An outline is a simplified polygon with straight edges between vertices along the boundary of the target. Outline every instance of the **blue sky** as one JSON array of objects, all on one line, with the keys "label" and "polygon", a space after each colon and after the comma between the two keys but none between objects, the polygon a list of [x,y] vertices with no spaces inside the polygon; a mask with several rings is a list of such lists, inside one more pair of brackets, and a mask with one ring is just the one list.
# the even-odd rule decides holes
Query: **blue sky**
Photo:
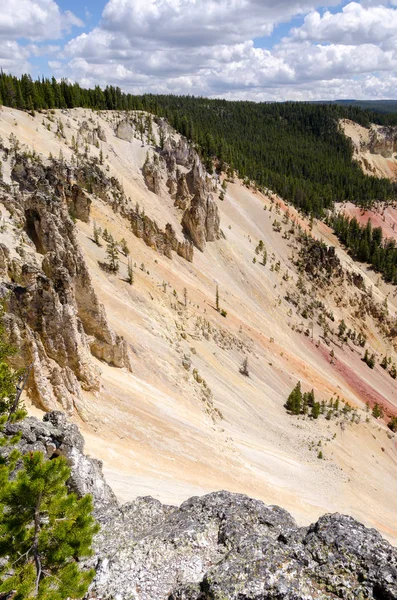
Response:
[{"label": "blue sky", "polygon": [[185,93],[258,100],[357,98],[397,98],[397,1],[368,0],[347,2],[329,1],[327,7],[315,0],[205,0],[116,0],[79,2],[75,0],[7,0],[0,13],[0,65],[4,70],[18,74],[27,71],[34,75],[65,77],[87,86],[113,84],[132,92]]}]

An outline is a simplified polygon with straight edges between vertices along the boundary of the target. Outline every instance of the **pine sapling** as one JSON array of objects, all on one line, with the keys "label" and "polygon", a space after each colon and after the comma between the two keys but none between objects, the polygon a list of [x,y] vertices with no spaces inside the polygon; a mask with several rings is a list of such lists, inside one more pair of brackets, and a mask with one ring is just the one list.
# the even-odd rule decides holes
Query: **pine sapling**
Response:
[{"label": "pine sapling", "polygon": [[93,236],[95,244],[99,247],[101,246],[100,240],[101,230],[97,225],[95,221],[94,220],[93,231]]},{"label": "pine sapling", "polygon": [[107,246],[106,253],[108,257],[109,263],[109,270],[113,272],[113,273],[117,273],[119,269],[118,248],[118,244],[110,234],[109,239]]},{"label": "pine sapling", "polygon": [[132,259],[130,258],[128,259],[127,276],[127,281],[131,286],[134,282],[134,275],[132,263]]}]

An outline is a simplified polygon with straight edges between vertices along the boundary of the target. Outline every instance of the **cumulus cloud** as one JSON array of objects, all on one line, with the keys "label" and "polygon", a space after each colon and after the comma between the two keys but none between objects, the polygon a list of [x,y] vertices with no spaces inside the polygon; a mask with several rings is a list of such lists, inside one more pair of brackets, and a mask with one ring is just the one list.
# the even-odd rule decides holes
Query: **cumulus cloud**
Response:
[{"label": "cumulus cloud", "polygon": [[73,26],[81,27],[84,23],[70,11],[66,11],[62,12],[54,0],[7,0],[2,3],[2,7],[0,13],[0,40],[16,40],[22,38],[35,41],[61,38],[64,32],[70,31]]},{"label": "cumulus cloud", "polygon": [[395,38],[397,34],[397,11],[393,8],[378,5],[365,7],[356,2],[350,2],[340,12],[333,14],[327,10],[321,17],[319,11],[312,11],[306,16],[302,27],[292,29],[291,35],[295,39],[328,42],[351,45],[369,44],[378,44],[385,42],[389,43],[391,37]]},{"label": "cumulus cloud", "polygon": [[[397,18],[397,11],[386,7],[364,8],[356,3],[351,3],[335,14],[312,11],[306,16],[301,27],[293,29],[288,37],[270,49],[255,47],[254,38],[266,31],[270,32],[275,23],[301,11],[303,6],[288,2],[277,4],[248,0],[199,0],[133,0],[110,0],[104,9],[102,22],[88,34],[83,34],[70,41],[65,48],[65,56],[68,60],[69,75],[88,85],[112,83],[134,93],[143,92],[182,93],[229,97],[250,97],[254,99],[268,99],[272,95],[276,99],[293,97],[296,93],[303,99],[308,97],[307,89],[313,88],[315,97],[338,97],[339,92],[345,96],[348,89],[355,90],[360,97],[370,92],[365,77],[375,74],[377,79],[397,68],[395,49],[379,44],[370,33],[386,10],[392,13],[388,20]],[[346,41],[349,32],[360,37],[360,43],[354,44]],[[311,40],[316,30],[318,39]],[[393,80],[389,80],[388,86],[393,85]],[[360,20],[361,13],[367,16]]]},{"label": "cumulus cloud", "polygon": [[[93,29],[70,40],[59,53],[56,47],[48,47],[49,67],[57,77],[66,76],[86,86],[113,84],[133,93],[178,93],[230,98],[248,98],[256,100],[319,99],[346,97],[397,97],[396,79],[397,65],[397,0],[366,0],[350,2],[341,7],[336,0],[327,3],[328,9],[322,12],[318,0],[281,0],[277,3],[270,0],[108,0],[99,23]],[[26,2],[29,7],[39,7],[57,15],[51,36],[77,22],[71,13],[62,13],[54,0],[11,0],[11,4]],[[260,46],[266,46],[266,39],[279,23],[288,23],[293,18],[300,18],[301,25],[290,30],[286,38],[265,47],[258,47],[257,38],[264,38]],[[17,38],[26,25],[23,18],[18,26],[8,24],[10,41]],[[36,26],[30,31],[33,42],[44,34],[37,22],[44,23],[46,18],[38,19],[36,11]],[[30,44],[30,54],[39,53],[42,46]],[[328,8],[334,4],[333,12]]]},{"label": "cumulus cloud", "polygon": [[0,44],[0,64],[3,70],[7,72],[11,72],[19,75],[29,70],[29,61],[30,51],[26,48],[21,47],[16,41],[3,41]]},{"label": "cumulus cloud", "polygon": [[[153,43],[174,46],[205,46],[221,44],[237,43],[252,38],[269,35],[272,31],[275,24],[287,21],[294,16],[306,13],[318,3],[314,0],[256,0],[109,0],[103,12],[102,29],[115,32],[121,32],[129,37],[133,37],[136,43]],[[337,0],[331,0],[330,4],[336,4]]]}]

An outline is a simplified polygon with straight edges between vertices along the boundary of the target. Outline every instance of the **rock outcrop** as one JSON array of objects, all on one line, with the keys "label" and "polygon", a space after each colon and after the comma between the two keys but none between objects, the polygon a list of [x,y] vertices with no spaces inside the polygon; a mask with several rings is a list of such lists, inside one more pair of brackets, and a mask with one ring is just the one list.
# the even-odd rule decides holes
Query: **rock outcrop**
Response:
[{"label": "rock outcrop", "polygon": [[[6,425],[5,434],[11,437],[17,433],[21,433],[21,439],[16,448],[23,454],[36,451],[41,451],[48,460],[64,455],[71,470],[71,475],[68,481],[68,488],[80,497],[89,493],[93,496],[94,515],[100,521],[110,513],[116,515],[119,508],[117,500],[113,492],[104,479],[101,461],[90,458],[84,454],[84,439],[76,425],[69,422],[63,413],[58,411],[54,411],[46,414],[41,421],[34,417],[27,418],[20,422]],[[4,456],[16,446],[6,446],[0,451]]]},{"label": "rock outcrop", "polygon": [[[67,486],[80,496],[90,492],[93,496],[95,516],[102,526],[94,541],[94,556],[86,561],[86,565],[95,567],[96,575],[86,598],[124,600],[135,598],[146,600],[333,600],[340,597],[349,600],[394,600],[397,596],[397,551],[375,529],[368,529],[351,517],[338,514],[325,515],[310,527],[299,527],[288,512],[277,506],[267,506],[262,502],[243,495],[223,491],[189,499],[178,508],[162,504],[151,497],[141,497],[120,507],[113,493],[103,478],[101,463],[83,455],[84,441],[76,426],[68,422],[62,413],[54,412],[46,415],[42,423],[33,417],[7,427],[7,434],[12,436],[19,431],[23,434],[18,448],[23,452],[39,450],[49,459],[60,455],[65,456],[71,468],[71,476]],[[1,452],[8,452],[10,447],[5,446]]]},{"label": "rock outcrop", "polygon": [[371,153],[375,154],[379,154],[386,158],[389,158],[397,152],[397,127],[389,126],[372,125],[369,132],[369,139],[368,148]]},{"label": "rock outcrop", "polygon": [[160,160],[158,155],[154,154],[152,158],[147,157],[143,166],[142,171],[144,178],[146,184],[149,190],[157,195],[160,195],[161,191],[160,185],[161,181],[161,173]]},{"label": "rock outcrop", "polygon": [[174,170],[176,164],[187,168],[191,168],[197,155],[188,142],[183,136],[180,136],[177,141],[170,137],[165,140],[164,146],[161,154],[166,159],[168,170]]},{"label": "rock outcrop", "polygon": [[143,600],[270,600],[277,599],[300,600],[345,598],[392,599],[397,597],[397,551],[374,530],[368,529],[350,517],[337,514],[323,516],[311,527],[298,528],[292,517],[284,510],[276,506],[269,506],[243,495],[226,492],[216,492],[203,497],[191,498],[177,508],[162,505],[152,498],[140,498],[122,507],[116,517],[102,529],[96,540],[96,576],[90,594],[91,598],[139,598]]},{"label": "rock outcrop", "polygon": [[134,130],[132,126],[127,120],[123,120],[117,125],[116,132],[116,136],[120,139],[124,140],[125,141],[131,142],[134,136]]},{"label": "rock outcrop", "polygon": [[81,137],[86,144],[94,145],[95,147],[99,147],[99,141],[106,142],[106,135],[101,126],[97,125],[96,127],[90,127],[87,121],[83,121],[82,125],[80,127],[78,132]]},{"label": "rock outcrop", "polygon": [[192,199],[192,195],[191,194],[187,183],[186,174],[177,172],[177,177],[176,179],[177,183],[177,187],[175,197],[175,201],[174,205],[178,208],[184,211],[189,207]]},{"label": "rock outcrop", "polygon": [[[179,137],[177,142],[169,136],[165,142],[159,158],[156,154],[151,158],[147,157],[143,169],[145,182],[149,190],[159,195],[161,191],[160,185],[163,173],[165,169],[161,161],[165,162],[167,172],[166,181],[169,192],[174,201],[175,206],[183,211],[182,224],[186,236],[191,239],[195,246],[203,252],[207,243],[220,238],[220,220],[218,208],[214,200],[212,193],[215,187],[213,182],[206,172],[198,155],[183,137]],[[179,171],[176,165],[190,169],[187,173]]]},{"label": "rock outcrop", "polygon": [[189,239],[182,242],[177,239],[176,234],[171,224],[167,224],[164,231],[159,228],[155,222],[145,215],[136,210],[131,210],[129,214],[132,230],[137,237],[142,239],[147,245],[155,249],[160,253],[172,259],[172,250],[191,263],[193,259],[193,247]]},{"label": "rock outcrop", "polygon": [[219,212],[211,191],[211,184],[208,182],[206,174],[200,160],[197,156],[192,169],[188,174],[186,179],[189,190],[193,197],[191,201],[190,207],[186,209],[182,219],[182,223],[186,232],[199,250],[204,251],[206,242],[214,241],[220,237],[220,221]]},{"label": "rock outcrop", "polygon": [[124,599],[138,594],[142,600],[198,600],[210,599],[224,600],[289,599],[299,600],[345,598],[397,598],[397,552],[374,530],[369,530],[350,517],[339,515],[327,515],[308,528],[298,528],[290,515],[284,510],[238,494],[219,492],[188,500],[178,509],[162,505],[151,498],[141,498],[121,508],[116,518],[103,529],[96,540],[97,574],[91,592],[91,597],[100,598],[110,597]]},{"label": "rock outcrop", "polygon": [[0,290],[1,296],[7,298],[8,315],[7,322],[11,340],[20,348],[19,359],[23,365],[33,364],[29,383],[32,399],[42,409],[51,410],[60,406],[70,414],[75,407],[82,415],[84,410],[81,390],[100,390],[100,374],[92,360],[92,355],[114,366],[131,368],[127,343],[109,328],[104,307],[99,303],[85,262],[77,240],[75,226],[71,217],[71,202],[77,203],[76,212],[83,217],[90,215],[88,198],[82,187],[73,183],[69,170],[60,165],[45,167],[39,163],[30,164],[26,159],[18,159],[11,175],[19,185],[21,192],[11,194],[3,187],[1,200],[24,232],[25,246],[19,249],[19,256],[13,256],[3,248],[1,254],[1,267],[4,275]]}]

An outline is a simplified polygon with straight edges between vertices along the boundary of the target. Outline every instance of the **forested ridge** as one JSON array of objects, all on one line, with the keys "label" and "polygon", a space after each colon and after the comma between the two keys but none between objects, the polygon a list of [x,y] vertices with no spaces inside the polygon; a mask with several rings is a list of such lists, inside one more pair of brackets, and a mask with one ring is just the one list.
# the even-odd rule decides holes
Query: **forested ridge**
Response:
[{"label": "forested ridge", "polygon": [[385,125],[396,125],[397,123],[396,115],[397,109],[397,100],[335,100],[331,102],[323,101],[318,103],[325,104],[333,103],[331,104],[349,105],[358,107],[377,113],[377,123]]},{"label": "forested ridge", "polygon": [[391,238],[383,238],[382,227],[373,228],[370,219],[365,226],[359,224],[356,218],[350,218],[342,213],[338,213],[331,216],[329,223],[342,243],[346,245],[353,257],[357,260],[371,264],[376,272],[383,273],[385,280],[397,285],[397,251],[395,240]]},{"label": "forested ridge", "polygon": [[332,104],[326,105],[300,102],[264,103],[218,100],[186,96],[152,95],[135,96],[122,93],[120,89],[110,86],[102,90],[98,85],[93,89],[85,89],[64,80],[57,82],[54,78],[33,80],[27,74],[19,78],[1,73],[0,78],[0,102],[8,106],[30,111],[42,109],[84,107],[98,109],[136,110],[143,109],[167,118],[172,126],[198,145],[203,159],[209,164],[215,157],[238,171],[240,177],[254,181],[259,187],[273,190],[302,210],[319,216],[336,201],[348,200],[367,207],[373,202],[397,198],[396,185],[387,180],[364,175],[359,165],[352,161],[352,144],[339,129],[338,118],[349,118],[367,127],[371,121],[382,122],[383,116],[356,106]]},{"label": "forested ridge", "polygon": [[283,103],[261,104],[250,102],[231,102],[198,98],[165,96],[147,97],[141,99],[152,112],[165,115],[173,126],[199,145],[205,158],[216,156],[236,169],[241,177],[255,181],[259,187],[271,189],[304,211],[319,216],[336,201],[349,200],[362,206],[368,206],[373,202],[397,197],[397,187],[388,180],[365,176],[359,165],[352,160],[353,152],[351,142],[338,127],[339,118],[348,118],[368,127],[370,113],[355,107],[332,105],[316,105],[305,103]]},{"label": "forested ridge", "polygon": [[[92,89],[86,89],[65,80],[58,82],[55,78],[32,80],[28,74],[20,78],[0,73],[0,104],[32,112],[43,109],[84,107],[99,110],[145,110],[167,119],[174,128],[194,142],[202,158],[211,170],[214,160],[226,171],[236,170],[241,178],[254,182],[259,188],[272,190],[305,212],[321,217],[337,201],[351,201],[363,207],[370,207],[373,202],[397,199],[397,183],[365,175],[353,158],[352,144],[339,127],[339,119],[347,118],[367,127],[372,123],[397,123],[397,113],[385,115],[354,104],[289,102],[281,103],[257,103],[245,101],[229,101],[187,96],[124,94],[118,87],[108,86],[103,90],[98,86]],[[363,227],[339,215],[331,223],[339,237],[357,259],[369,262],[390,281],[397,282],[397,251],[392,240],[383,240],[378,231]]]}]

